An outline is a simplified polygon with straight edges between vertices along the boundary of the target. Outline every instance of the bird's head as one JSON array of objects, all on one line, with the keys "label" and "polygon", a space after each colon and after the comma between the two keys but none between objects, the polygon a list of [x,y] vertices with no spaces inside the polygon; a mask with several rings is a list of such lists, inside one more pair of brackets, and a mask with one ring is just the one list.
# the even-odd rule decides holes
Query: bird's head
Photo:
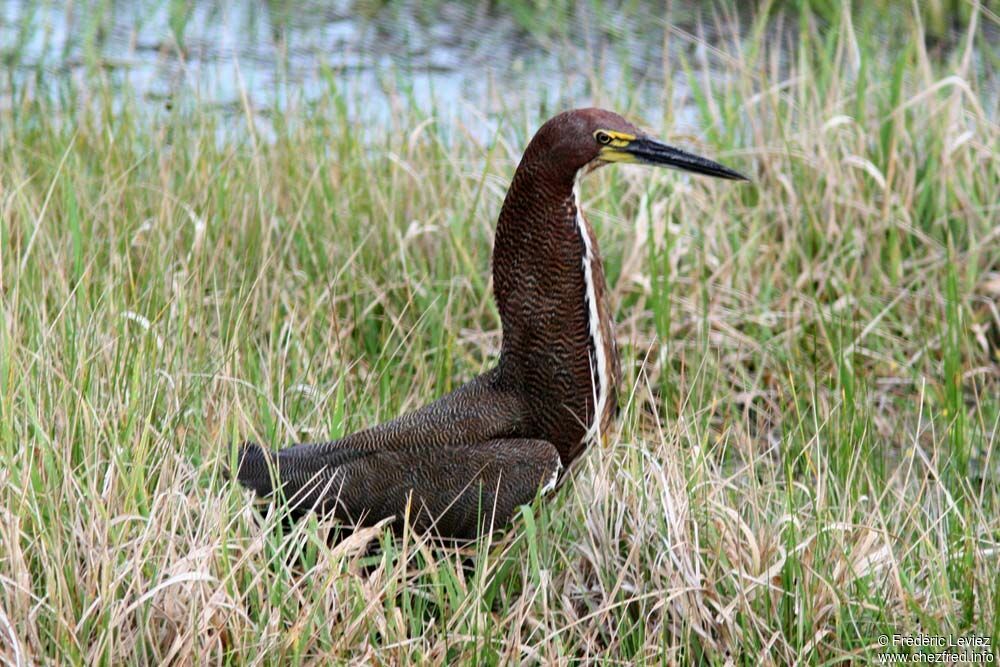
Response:
[{"label": "bird's head", "polygon": [[608,163],[631,163],[667,167],[725,179],[738,180],[750,180],[738,172],[713,161],[668,145],[644,133],[617,113],[597,108],[585,108],[567,111],[553,117],[540,128],[526,150],[524,159],[543,163],[548,169],[562,176],[574,177],[582,171],[586,172]]}]

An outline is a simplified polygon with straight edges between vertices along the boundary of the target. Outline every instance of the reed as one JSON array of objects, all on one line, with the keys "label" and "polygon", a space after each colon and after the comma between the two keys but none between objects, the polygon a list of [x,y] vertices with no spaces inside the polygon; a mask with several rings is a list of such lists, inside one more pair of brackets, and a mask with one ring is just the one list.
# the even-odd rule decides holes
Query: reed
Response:
[{"label": "reed", "polygon": [[[270,133],[192,103],[159,110],[97,76],[88,84],[19,89],[0,119],[0,657],[62,663],[413,661],[486,663],[588,660],[776,664],[871,660],[883,634],[988,635],[1000,640],[998,449],[1000,442],[1000,134],[989,66],[998,56],[982,32],[997,17],[971,5],[958,46],[944,55],[929,55],[920,18],[900,11],[904,48],[887,53],[864,19],[835,3],[819,28],[807,2],[797,13],[767,6],[748,36],[711,45],[672,65],[689,79],[704,136],[695,148],[754,176],[750,188],[627,167],[590,177],[581,193],[606,257],[627,384],[618,429],[551,501],[524,508],[515,530],[479,545],[474,556],[436,549],[422,537],[365,529],[331,549],[327,524],[313,519],[282,529],[279,515],[261,516],[223,475],[237,442],[248,437],[274,445],[331,437],[412,409],[482,370],[498,354],[499,330],[488,273],[493,223],[524,142],[549,109],[508,113],[488,141],[464,130],[461,119],[408,107],[361,132],[335,76],[319,104],[276,110]],[[777,20],[798,21],[793,42],[765,37]],[[642,118],[659,136],[670,137],[674,118],[665,105],[664,118]],[[627,111],[627,95],[597,92],[592,102]]]}]

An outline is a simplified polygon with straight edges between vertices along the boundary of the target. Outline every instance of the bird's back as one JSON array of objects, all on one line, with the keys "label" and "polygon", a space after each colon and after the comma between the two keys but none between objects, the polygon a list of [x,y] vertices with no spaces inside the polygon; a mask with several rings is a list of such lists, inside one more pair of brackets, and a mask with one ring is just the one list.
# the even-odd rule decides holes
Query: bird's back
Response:
[{"label": "bird's back", "polygon": [[241,447],[237,480],[261,496],[273,496],[276,490],[288,501],[293,517],[312,510],[332,515],[352,525],[371,525],[387,517],[409,513],[412,524],[420,530],[431,530],[450,537],[471,537],[481,531],[482,524],[503,525],[518,504],[529,501],[542,485],[555,479],[561,467],[558,454],[550,443],[531,437],[525,426],[525,407],[520,396],[499,386],[497,371],[491,371],[416,411],[331,442],[295,445],[272,453],[253,443]]}]

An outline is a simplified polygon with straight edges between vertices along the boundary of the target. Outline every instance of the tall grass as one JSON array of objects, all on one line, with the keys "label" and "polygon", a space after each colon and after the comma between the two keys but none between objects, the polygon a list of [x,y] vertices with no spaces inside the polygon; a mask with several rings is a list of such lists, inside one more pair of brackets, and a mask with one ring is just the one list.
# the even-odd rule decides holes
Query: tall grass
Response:
[{"label": "tall grass", "polygon": [[[996,18],[973,6],[962,42],[941,61],[927,55],[921,22],[901,12],[904,48],[887,52],[857,16],[837,10],[821,29],[803,9],[793,39],[770,39],[781,14],[764,11],[748,38],[714,43],[671,65],[687,75],[706,138],[694,148],[754,175],[752,187],[631,168],[605,169],[586,182],[584,204],[601,240],[613,289],[626,382],[619,426],[552,501],[524,508],[515,529],[465,552],[442,551],[422,537],[369,528],[330,548],[327,523],[313,519],[284,530],[274,512],[263,517],[223,475],[235,442],[249,437],[273,444],[330,437],[409,410],[478,373],[496,357],[500,340],[488,269],[493,223],[523,145],[548,110],[508,114],[490,142],[411,108],[362,133],[335,85],[315,108],[290,108],[275,119],[273,140],[196,105],[159,112],[105,86],[69,86],[59,95],[21,91],[0,114],[0,650],[4,660],[73,663],[374,661],[567,662],[602,658],[614,662],[821,663],[874,659],[883,634],[988,635],[1000,639],[998,551],[1000,388],[1000,137],[988,72],[972,57],[997,58],[980,26]],[[669,140],[673,119],[667,105],[651,128]],[[597,93],[596,104],[629,106],[621,96]]]}]

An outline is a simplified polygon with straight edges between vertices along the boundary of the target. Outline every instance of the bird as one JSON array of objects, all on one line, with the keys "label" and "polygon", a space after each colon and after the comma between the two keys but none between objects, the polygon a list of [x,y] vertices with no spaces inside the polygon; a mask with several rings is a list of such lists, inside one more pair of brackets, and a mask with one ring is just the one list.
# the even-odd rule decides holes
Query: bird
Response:
[{"label": "bird", "polygon": [[294,520],[309,512],[331,515],[349,527],[372,526],[386,519],[399,531],[406,519],[415,531],[464,541],[507,526],[518,507],[552,491],[585,450],[607,434],[617,414],[621,370],[606,279],[597,239],[581,208],[578,185],[583,176],[606,164],[629,163],[666,167],[724,179],[748,181],[741,173],[708,159],[668,145],[647,134],[615,112],[597,108],[581,108],[559,113],[544,123],[529,142],[514,174],[497,220],[492,259],[493,292],[502,327],[501,349],[495,366],[420,409],[329,442],[298,444],[274,451],[248,441],[237,450],[237,481],[263,499],[284,499]]}]

